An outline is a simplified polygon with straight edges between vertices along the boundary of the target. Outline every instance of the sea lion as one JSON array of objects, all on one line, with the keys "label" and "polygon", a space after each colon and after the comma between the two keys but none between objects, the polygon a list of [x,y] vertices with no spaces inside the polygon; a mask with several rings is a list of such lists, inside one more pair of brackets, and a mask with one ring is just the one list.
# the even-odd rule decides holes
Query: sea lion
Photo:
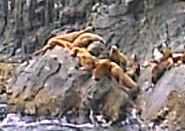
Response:
[{"label": "sea lion", "polygon": [[84,29],[78,31],[74,31],[69,33],[58,35],[54,38],[59,39],[67,41],[71,43],[74,42],[75,38],[76,39],[81,35],[87,32],[89,32],[93,30],[93,27],[89,26]]},{"label": "sea lion", "polygon": [[72,45],[71,43],[81,35],[86,32],[90,32],[93,28],[90,26],[86,27],[85,29],[78,31],[74,31],[69,33],[58,35],[54,35],[48,39],[46,45],[41,49],[35,52],[34,55],[37,55],[41,53],[43,54],[49,49],[51,49],[57,45],[61,46],[68,49],[72,49]]},{"label": "sea lion", "polygon": [[140,74],[140,65],[137,58],[136,54],[132,54],[129,61],[129,68],[127,68],[127,71],[125,73],[129,76],[135,81],[137,80]]},{"label": "sea lion", "polygon": [[131,77],[130,77],[125,73],[124,73],[122,69],[117,63],[113,62],[109,63],[111,64],[111,68],[110,75],[112,76],[122,84],[129,88],[130,90],[134,92],[138,92],[139,91],[139,87],[137,83],[133,81]]},{"label": "sea lion", "polygon": [[103,76],[108,76],[117,80],[118,83],[119,81],[119,83],[124,85],[128,88],[133,91],[138,92],[139,88],[139,86],[132,80],[133,79],[129,77],[117,63],[113,62],[112,62],[108,59],[99,59],[101,60],[97,60],[95,64],[95,69],[93,71],[93,79],[98,80]]},{"label": "sea lion", "polygon": [[163,75],[165,71],[171,67],[173,63],[173,60],[170,58],[168,59],[155,64],[152,69],[152,76],[151,80],[152,78],[152,83],[155,83],[153,84],[157,83],[157,82],[162,75]]},{"label": "sea lion", "polygon": [[99,41],[104,44],[105,42],[105,40],[100,36],[96,34],[90,33],[84,33],[82,34],[78,37],[76,38],[72,44],[73,44],[73,47],[85,47],[86,48],[90,43],[95,41]]},{"label": "sea lion", "polygon": [[60,39],[56,39],[56,37],[52,37],[54,38],[49,39],[46,45],[42,48],[34,53],[34,55],[37,55],[41,53],[44,54],[48,49],[52,49],[53,48],[57,45],[67,49],[70,50],[72,49],[72,44],[70,42]]},{"label": "sea lion", "polygon": [[162,59],[161,57],[160,61],[164,61],[168,59],[168,58],[172,58],[172,49],[169,47],[165,47],[159,50],[162,54]]},{"label": "sea lion", "polygon": [[91,55],[87,49],[86,48],[74,47],[72,50],[71,56],[72,55],[73,57],[77,57],[79,60],[79,62],[82,67],[80,67],[80,70],[84,70],[82,71],[92,69],[95,67],[95,57]]},{"label": "sea lion", "polygon": [[95,67],[93,71],[92,77],[94,80],[98,80],[103,76],[108,76],[109,78],[110,72],[110,60],[108,59],[99,59],[95,61]]},{"label": "sea lion", "polygon": [[109,56],[112,62],[113,61],[117,63],[117,64],[121,66],[124,70],[125,72],[126,68],[126,67],[128,60],[127,56],[122,53],[119,51],[117,46],[116,45],[112,45],[109,52]]}]

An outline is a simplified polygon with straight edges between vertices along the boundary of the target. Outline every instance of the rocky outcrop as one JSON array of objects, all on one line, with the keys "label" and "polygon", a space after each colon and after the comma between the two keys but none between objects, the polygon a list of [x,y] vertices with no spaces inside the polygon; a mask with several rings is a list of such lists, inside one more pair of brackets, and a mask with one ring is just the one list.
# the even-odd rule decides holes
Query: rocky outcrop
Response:
[{"label": "rocky outcrop", "polygon": [[169,70],[165,71],[165,72],[152,89],[153,90],[144,91],[146,88],[146,86],[150,86],[151,83],[149,81],[151,77],[151,72],[149,68],[145,69],[145,71],[141,74],[139,79],[139,83],[142,88],[143,92],[140,100],[142,109],[142,114],[141,116],[147,124],[151,122],[152,120],[156,125],[156,123],[161,124],[162,123],[170,129],[173,130],[179,129],[183,129],[184,127],[183,120],[184,122],[184,114],[183,112],[185,96],[184,91],[184,65],[180,65],[179,67],[173,67]]},{"label": "rocky outcrop", "polygon": [[71,114],[80,117],[88,118],[87,114],[91,111],[93,111],[94,115],[99,114],[104,115],[107,119],[115,121],[121,116],[125,114],[124,111],[128,105],[132,105],[132,100],[129,96],[116,81],[112,81],[105,77],[98,81],[91,79],[92,72],[86,71],[81,71],[77,69],[78,65],[77,59],[73,58],[68,51],[62,48],[56,48],[55,49],[48,51],[45,55],[36,57],[31,60],[28,65],[24,67],[24,64],[17,69],[17,73],[11,80],[8,88],[9,92],[13,92],[8,96],[9,110],[11,112],[16,112],[20,111],[23,113],[41,116],[45,116],[49,115],[52,116],[69,115]]},{"label": "rocky outcrop", "polygon": [[[0,31],[1,39],[0,52],[1,60],[6,60],[9,58],[14,61],[27,59],[32,53],[43,45],[47,37],[54,33],[63,33],[75,29],[80,29],[87,25],[91,25],[95,28],[95,32],[103,37],[106,41],[106,49],[112,44],[118,44],[121,50],[129,56],[134,52],[138,54],[141,62],[151,57],[153,47],[161,44],[165,42],[169,44],[176,51],[180,50],[184,45],[184,1],[174,0],[158,0],[154,1],[142,0],[133,0],[129,1],[121,0],[102,0],[100,1],[94,0],[89,1],[83,0],[13,0],[2,0],[0,3]],[[49,114],[54,115],[73,114],[88,114],[90,109],[104,115],[113,120],[117,119],[123,112],[124,107],[130,101],[126,93],[117,88],[113,88],[116,83],[105,80],[98,82],[91,80],[91,72],[81,72],[75,69],[77,62],[74,58],[70,57],[68,53],[55,49],[40,57],[33,57],[27,66],[21,65],[18,69],[16,74],[12,79],[8,88],[10,94],[8,98],[10,106],[10,111],[21,111],[30,114],[48,115]],[[178,71],[182,68],[174,68],[165,74],[156,85],[152,94],[145,94],[144,101],[146,100],[146,109],[143,113],[143,117],[150,120],[153,113],[158,111],[163,105],[172,106],[168,100],[171,95],[173,89],[176,88],[176,81],[167,86],[166,81],[170,81],[174,78],[184,79]],[[178,88],[183,88],[183,80],[177,84]],[[142,79],[147,80],[150,76],[150,72],[144,71],[148,75]],[[152,102],[156,99],[161,97],[160,102]],[[141,81],[142,88],[146,86]],[[114,104],[115,98],[118,103]],[[115,86],[119,88],[120,85]],[[168,87],[167,89],[163,87]],[[171,107],[174,109],[179,109]]]}]

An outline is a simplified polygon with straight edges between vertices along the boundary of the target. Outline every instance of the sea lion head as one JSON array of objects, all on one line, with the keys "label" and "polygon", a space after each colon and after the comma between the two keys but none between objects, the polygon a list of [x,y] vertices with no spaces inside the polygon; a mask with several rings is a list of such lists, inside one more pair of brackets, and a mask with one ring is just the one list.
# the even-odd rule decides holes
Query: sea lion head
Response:
[{"label": "sea lion head", "polygon": [[111,49],[114,50],[118,50],[118,46],[114,44],[114,45],[111,46]]},{"label": "sea lion head", "polygon": [[72,50],[72,52],[70,53],[72,57],[76,57],[77,53],[79,52],[79,48],[78,47],[74,47]]},{"label": "sea lion head", "polygon": [[160,50],[156,47],[155,47],[152,52],[152,58],[155,60],[159,61],[163,56],[163,55]]},{"label": "sea lion head", "polygon": [[115,45],[111,45],[109,54],[110,54],[111,57],[113,53],[118,51],[118,46],[114,44]]}]

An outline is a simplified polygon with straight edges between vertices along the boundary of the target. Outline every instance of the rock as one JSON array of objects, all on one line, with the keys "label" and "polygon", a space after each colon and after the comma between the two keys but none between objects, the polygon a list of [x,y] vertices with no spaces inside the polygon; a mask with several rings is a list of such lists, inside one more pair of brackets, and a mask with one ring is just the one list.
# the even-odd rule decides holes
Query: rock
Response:
[{"label": "rock", "polygon": [[93,1],[79,0],[74,2],[71,0],[67,1],[55,0],[51,2],[47,0],[39,0],[41,1],[33,0],[12,0],[8,2],[5,0],[0,1],[0,11],[0,20],[1,22],[0,27],[2,32],[0,38],[2,43],[0,47],[0,55],[5,59],[10,57],[17,60],[18,59],[24,60],[27,56],[31,55],[34,51],[43,46],[45,39],[51,35],[51,32],[63,32],[74,29],[80,29],[89,24],[95,27],[96,33],[102,35],[106,41],[106,43],[109,47],[112,44],[118,44],[123,52],[129,55],[133,53],[140,54],[139,57],[142,61],[146,58],[150,58],[152,54],[151,53],[154,44],[162,44],[166,39],[166,28],[165,23],[168,23],[170,43],[174,49],[180,46],[184,43],[183,34],[184,22],[183,7],[184,5],[182,1],[178,1],[172,4],[175,0],[163,1],[159,0],[154,2],[150,1],[146,2],[137,0],[127,1],[123,0],[115,1],[116,0],[103,1],[91,0]]},{"label": "rock", "polygon": [[92,55],[97,57],[101,55],[106,49],[106,46],[104,45],[100,42],[93,42],[93,43],[89,45],[87,49]]},{"label": "rock", "polygon": [[[87,119],[88,117],[87,115],[91,108],[95,112],[101,113],[108,117],[108,120],[112,120],[115,121],[125,113],[124,110],[127,106],[132,103],[131,99],[125,91],[124,92],[117,82],[109,80],[111,78],[103,78],[99,81],[95,81],[91,79],[91,72],[87,71],[81,71],[76,68],[78,64],[77,59],[72,57],[68,51],[62,48],[56,47],[52,50],[47,51],[45,55],[41,56],[33,57],[33,61],[32,59],[27,66],[21,65],[17,70],[15,76],[11,80],[8,86],[12,93],[9,97],[8,101],[9,107],[9,112],[21,112],[26,114],[30,114],[40,116],[54,116],[65,115],[70,116],[72,115],[81,118],[83,117]],[[76,122],[81,122],[78,118]]]},{"label": "rock", "polygon": [[18,63],[14,62],[16,63],[12,62],[2,62],[4,61],[0,62],[0,80],[4,80],[5,81],[12,77],[14,74],[14,70],[21,64],[19,63]]},{"label": "rock", "polygon": [[145,92],[145,90],[149,89],[151,87],[152,83],[151,79],[152,77],[152,72],[151,74],[152,70],[152,66],[148,66],[150,67],[143,68],[140,72],[141,72],[137,81],[139,86],[141,87],[141,90],[144,94]]},{"label": "rock", "polygon": [[105,1],[99,1],[95,0],[91,1],[80,0],[73,2],[72,0],[66,1],[55,0],[51,2],[47,0],[39,0],[41,1],[33,0],[10,1],[2,0],[0,4],[2,7],[0,10],[0,17],[1,23],[0,28],[2,28],[1,39],[2,43],[0,47],[0,56],[5,59],[10,58],[17,60],[18,59],[24,60],[36,50],[42,46],[43,46],[45,39],[50,36],[52,32],[65,32],[74,29],[80,29],[85,26],[90,24],[94,26],[97,34],[99,34],[103,36],[108,46],[112,44],[118,44],[123,52],[129,55],[133,53],[140,54],[139,58],[143,61],[145,57],[150,59],[152,49],[154,44],[162,44],[166,39],[165,23],[168,23],[170,42],[173,48],[177,48],[184,42],[183,38],[184,18],[181,1],[170,4],[176,0],[164,1],[159,0],[155,2],[149,1],[146,3],[143,1],[135,0],[129,1],[121,0],[117,1],[113,0]]},{"label": "rock", "polygon": [[[1,60],[24,61],[31,57],[32,53],[43,46],[47,38],[53,33],[64,33],[70,30],[76,30],[88,25],[95,27],[95,33],[101,35],[106,41],[106,48],[109,48],[111,44],[117,44],[124,53],[128,56],[134,53],[138,55],[141,62],[151,58],[154,45],[160,45],[165,42],[169,43],[173,50],[177,52],[182,49],[185,42],[184,37],[184,21],[185,17],[184,12],[184,1],[174,0],[158,0],[154,1],[136,0],[93,0],[89,1],[85,0],[25,0],[1,0],[0,3],[0,54]],[[76,67],[76,61],[70,57],[70,61],[66,51],[58,55],[49,51],[44,57],[33,58],[28,65],[21,65],[16,72],[16,75],[12,77],[9,85],[8,90],[13,93],[10,97],[10,109],[16,111],[21,111],[30,114],[50,114],[54,115],[59,114],[69,114],[77,109],[84,110],[76,113],[79,114],[86,110],[86,106],[83,102],[88,98],[84,93],[83,97],[78,95],[80,91],[85,92],[90,88],[95,90],[100,88],[94,85],[94,81],[90,80],[90,72],[80,72],[74,68]],[[164,78],[166,77],[168,82],[176,79],[176,75],[181,79],[179,72],[173,76],[169,73],[176,68],[165,73],[155,87],[154,91],[150,94],[142,90],[144,97],[147,100],[146,105],[147,110],[142,113],[147,118],[159,109],[169,95],[174,85],[170,83],[171,86],[166,86]],[[146,69],[138,82],[141,88],[144,89],[150,86],[150,69]],[[99,96],[109,96],[120,95],[118,101],[122,101],[126,97],[123,92],[119,92],[108,84],[110,87]],[[122,114],[119,109],[125,102],[121,103],[116,103],[116,106],[103,114],[112,119],[117,119],[118,114]],[[96,106],[100,110],[105,109],[110,106],[114,103],[105,103],[110,100],[105,98],[104,108],[101,106]],[[89,47],[95,55],[100,53],[93,47]],[[179,88],[183,87],[183,82],[178,82]],[[110,115],[112,110],[116,110],[115,115]],[[49,57],[51,52],[57,59]],[[106,56],[107,52],[102,53],[101,58]],[[92,100],[97,94],[91,93]],[[64,107],[61,103],[71,103]],[[109,93],[109,88],[115,94]],[[69,102],[70,98],[76,101]],[[53,108],[52,105],[57,105],[57,108]],[[107,95],[103,94],[107,91]],[[152,101],[156,99],[156,103]],[[53,99],[52,95],[56,96]],[[167,88],[164,89],[162,85]],[[59,92],[59,94],[54,94]],[[37,108],[41,106],[42,108]]]},{"label": "rock", "polygon": [[163,123],[167,126],[172,130],[173,129],[177,130],[178,129],[183,130],[185,126],[184,122],[185,118],[185,112],[184,114],[183,110],[185,106],[185,101],[184,103],[185,97],[184,91],[172,90],[174,91],[171,91],[167,98],[164,106],[163,109],[165,108],[168,109],[167,114],[164,115],[165,119]]},{"label": "rock", "polygon": [[[183,128],[184,126],[183,122],[185,117],[181,110],[184,108],[184,103],[185,97],[184,91],[185,91],[184,87],[184,83],[185,77],[184,79],[185,72],[185,68],[183,64],[182,66],[178,67],[174,67],[171,69],[165,72],[163,76],[161,77],[153,88],[153,90],[149,92],[145,92],[143,96],[143,100],[144,102],[143,106],[142,118],[144,118],[145,122],[149,122],[152,120],[156,120],[164,122],[169,129],[173,128],[177,126]],[[164,118],[161,120],[157,120],[161,118]]]}]

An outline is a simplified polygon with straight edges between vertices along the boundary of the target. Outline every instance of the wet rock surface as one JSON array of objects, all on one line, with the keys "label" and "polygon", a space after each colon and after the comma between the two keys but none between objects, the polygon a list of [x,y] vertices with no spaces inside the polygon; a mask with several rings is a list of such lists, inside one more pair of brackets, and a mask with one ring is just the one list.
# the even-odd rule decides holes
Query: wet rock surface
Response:
[{"label": "wet rock surface", "polygon": [[50,118],[43,120],[35,120],[35,118],[34,117],[26,116],[22,116],[19,114],[9,114],[0,124],[0,129],[9,130],[26,130],[30,131],[35,130],[62,130],[75,131],[79,130],[86,131],[86,130],[91,131],[95,131],[99,130],[104,131],[121,130],[132,130],[132,129],[136,131],[138,130],[139,131],[139,127],[138,129],[136,125],[135,129],[134,126],[132,128],[118,127],[104,127],[94,126],[94,125],[90,123],[78,124],[71,124],[67,122],[65,118],[57,119]]}]

